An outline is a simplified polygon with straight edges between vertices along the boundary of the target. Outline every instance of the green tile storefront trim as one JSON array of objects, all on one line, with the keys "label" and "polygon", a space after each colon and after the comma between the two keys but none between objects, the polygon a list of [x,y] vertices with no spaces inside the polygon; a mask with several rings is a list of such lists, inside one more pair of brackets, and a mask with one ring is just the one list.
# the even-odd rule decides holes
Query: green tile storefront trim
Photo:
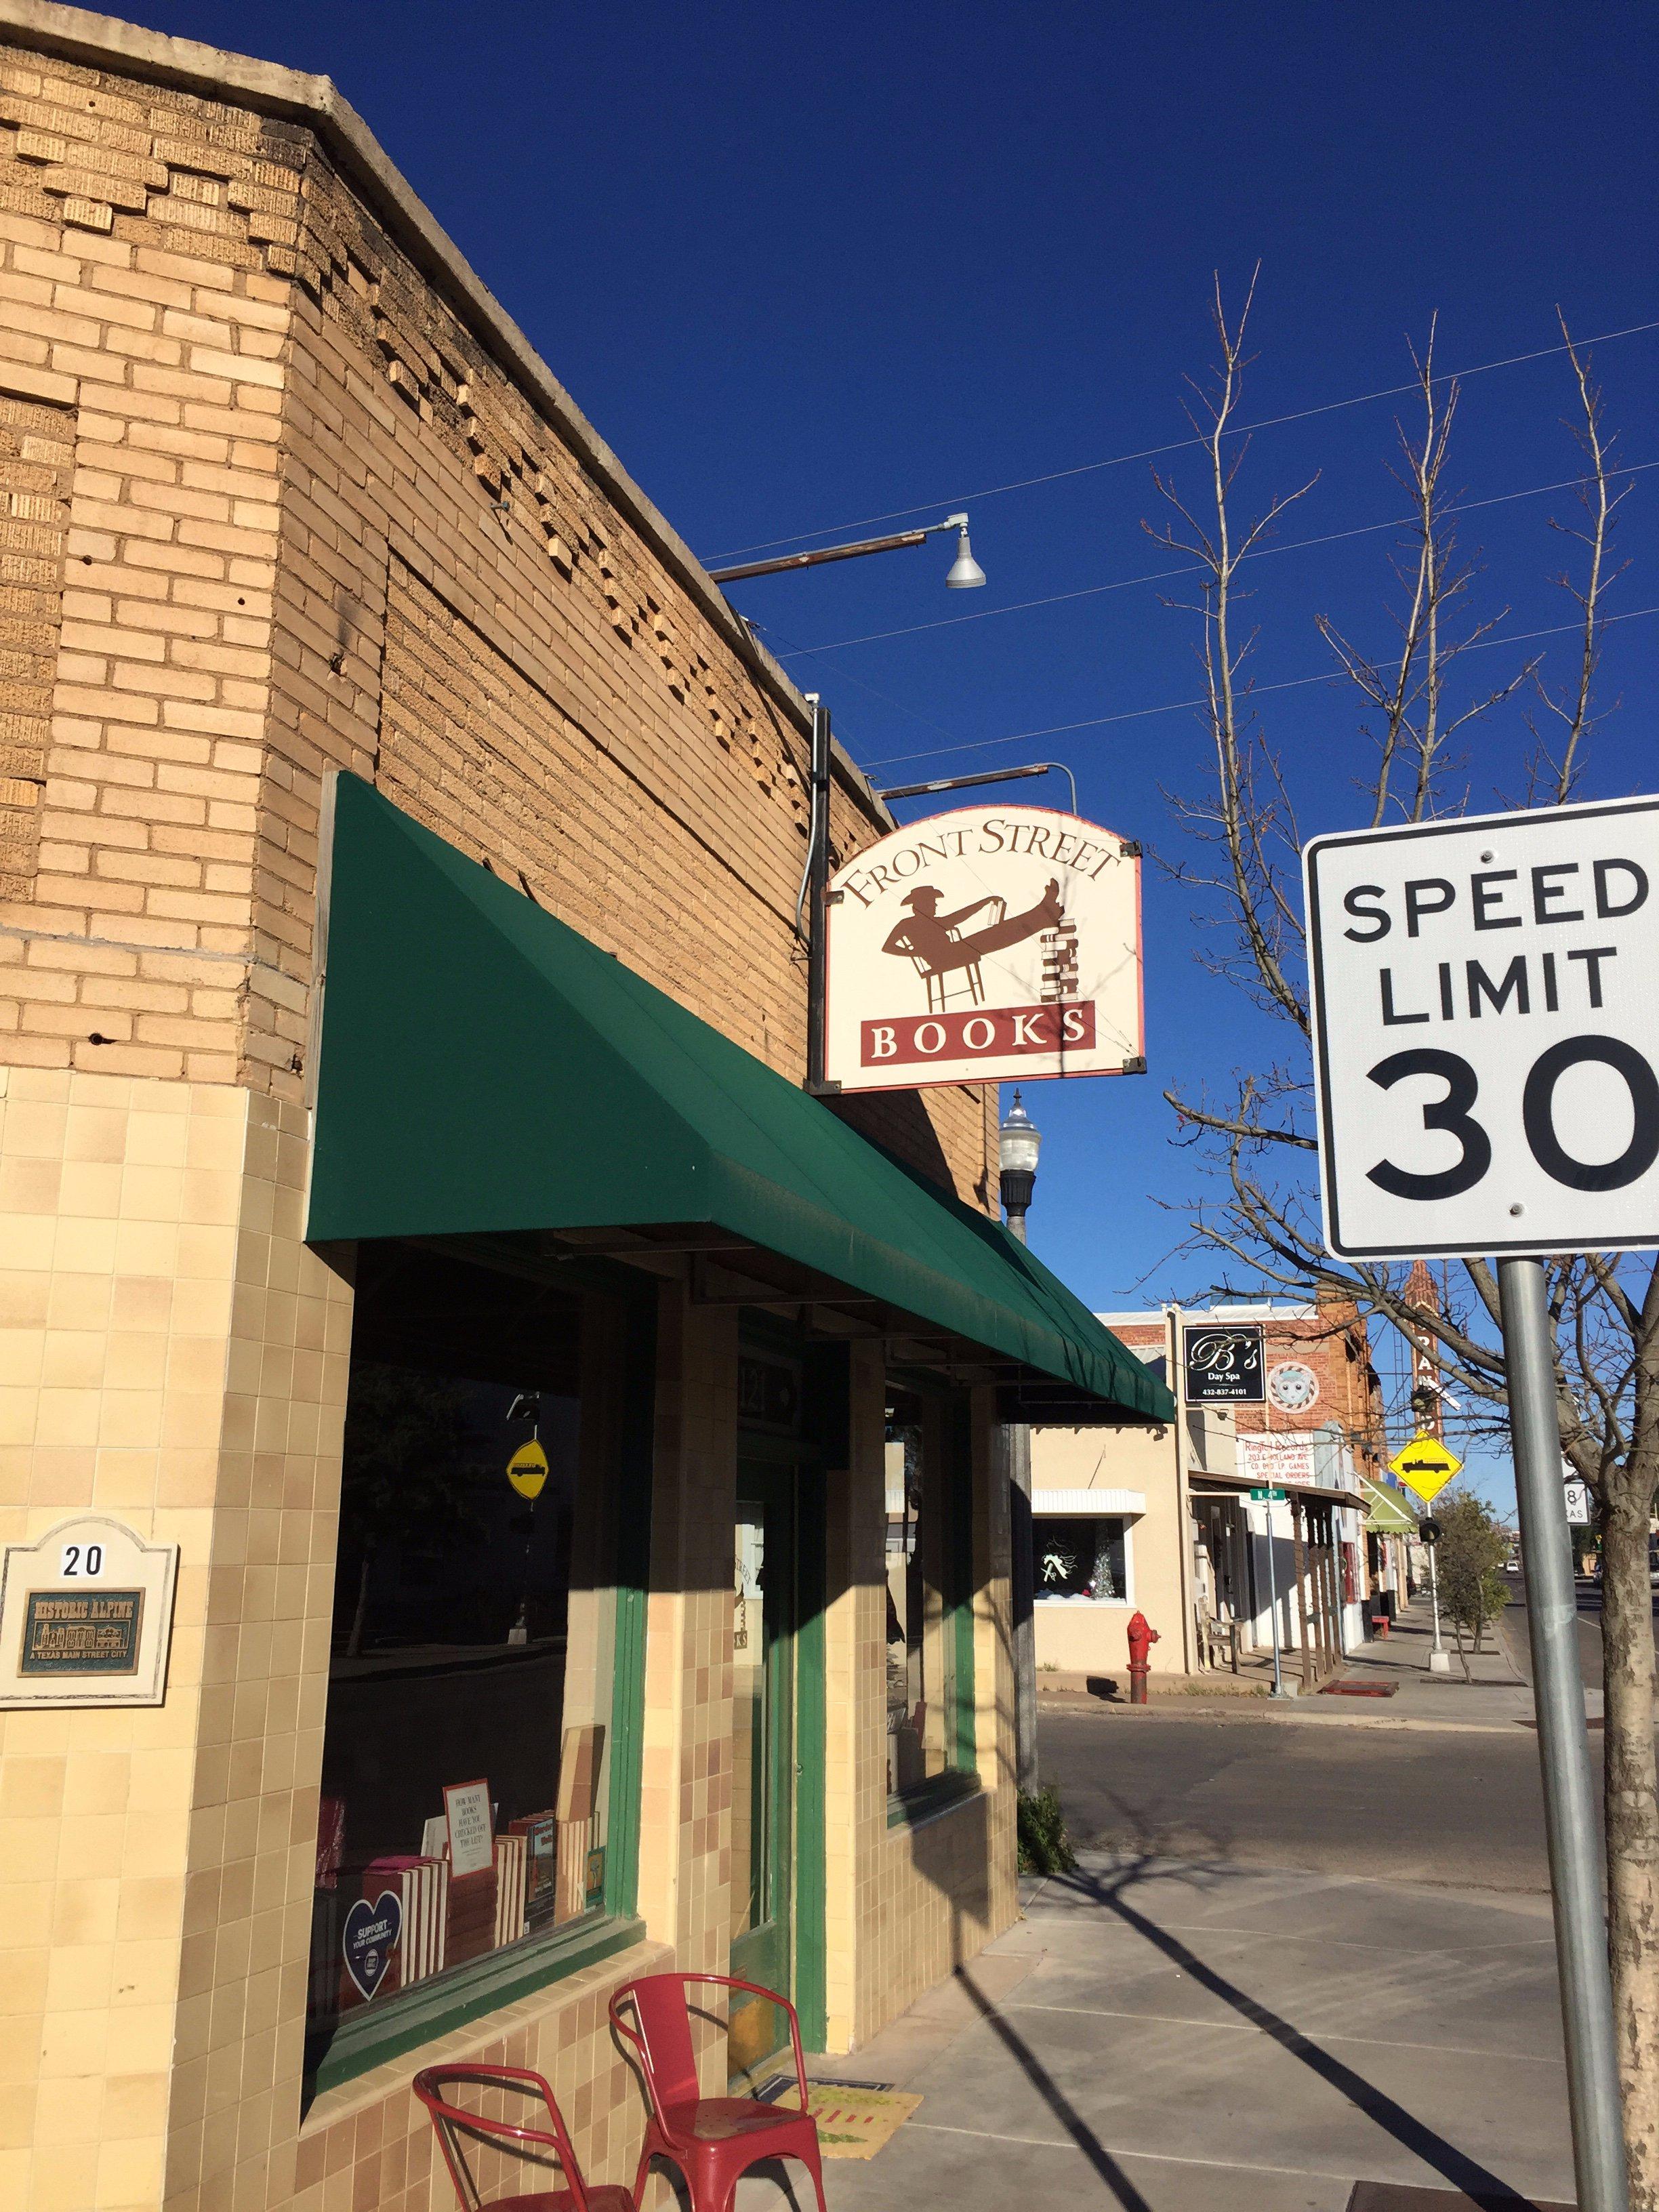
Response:
[{"label": "green tile storefront trim", "polygon": [[[313,1171],[307,1235],[312,1241],[665,1225],[712,1225],[997,1354],[1081,1419],[1174,1420],[1170,1394],[1042,1264],[997,1224],[908,1171],[814,1100],[507,884],[409,819],[358,778],[341,773],[335,781]],[[641,912],[641,932],[671,927],[672,916]]]},{"label": "green tile storefront trim", "polygon": [[949,1749],[953,1768],[976,1775],[978,1762],[975,1667],[975,1522],[980,1503],[973,1477],[971,1406],[965,1395],[958,1394],[950,1413],[952,1600],[954,1741]]},{"label": "green tile storefront trim", "polygon": [[948,1770],[907,1793],[890,1796],[887,1803],[887,1825],[889,1831],[900,1826],[916,1827],[983,1794],[977,1773]]},{"label": "green tile storefront trim", "polygon": [[342,2021],[307,2087],[307,2101],[468,2023],[645,1941],[644,1923],[635,1917],[607,1916],[565,1931],[508,1947],[448,1972],[402,1995],[381,2014],[364,2006]]}]

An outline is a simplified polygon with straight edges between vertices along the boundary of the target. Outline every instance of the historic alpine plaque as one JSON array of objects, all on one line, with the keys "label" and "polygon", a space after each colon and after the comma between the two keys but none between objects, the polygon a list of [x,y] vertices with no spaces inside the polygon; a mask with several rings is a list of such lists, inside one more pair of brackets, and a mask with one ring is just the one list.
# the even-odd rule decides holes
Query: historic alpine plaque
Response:
[{"label": "historic alpine plaque", "polygon": [[33,1545],[7,1545],[0,1568],[0,1707],[158,1705],[163,1701],[178,1552],[174,1545],[146,1545],[130,1528],[105,1516],[89,1516],[58,1524]]},{"label": "historic alpine plaque", "polygon": [[1036,808],[967,808],[903,827],[854,855],[831,877],[827,899],[826,1079],[845,1091],[1079,1075],[1144,1073],[1139,846],[1079,817]]}]

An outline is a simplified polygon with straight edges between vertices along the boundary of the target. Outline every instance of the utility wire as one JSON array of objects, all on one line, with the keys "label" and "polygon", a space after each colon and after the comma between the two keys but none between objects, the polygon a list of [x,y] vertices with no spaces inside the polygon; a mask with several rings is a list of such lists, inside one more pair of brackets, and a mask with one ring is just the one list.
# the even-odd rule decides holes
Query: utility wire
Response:
[{"label": "utility wire", "polygon": [[[1144,708],[1098,716],[1062,725],[1019,731],[995,739],[965,742],[961,744],[879,758],[860,763],[866,771],[1015,744],[1042,738],[1146,719],[1208,705],[1207,697],[1201,696]],[[1568,633],[1582,634],[1583,624],[1580,622],[1476,641],[1460,651],[1488,649]],[[1248,687],[1247,698],[1322,684],[1342,684],[1352,680],[1341,670],[1332,670],[1316,675]],[[1659,615],[1659,605],[1605,617],[1602,627]]]},{"label": "utility wire", "polygon": [[[784,659],[801,658],[1030,611],[1203,572],[1203,563],[1189,564],[1010,605],[840,640],[811,647],[793,647],[782,654]],[[1243,557],[1251,561],[1412,526],[1416,516],[1406,516],[1261,548]],[[1450,506],[1442,511],[1446,516],[1457,515],[1565,489],[1577,489],[1594,479],[1578,477]],[[1607,471],[1608,477],[1634,476],[1659,465],[1650,462]]]},{"label": "utility wire", "polygon": [[[944,507],[951,507],[1182,451],[1206,441],[1196,435],[1155,446],[933,501],[742,547],[709,558],[704,565],[719,566],[745,556],[803,543],[807,539],[866,527]],[[1284,425],[1420,391],[1420,383],[1414,381],[1259,420],[1227,431],[1229,436],[1248,435],[1256,430]],[[1435,376],[1431,382],[1437,386],[1559,355],[1570,349],[1566,344],[1557,344]],[[1659,319],[1571,342],[1578,350],[1659,329]]]}]

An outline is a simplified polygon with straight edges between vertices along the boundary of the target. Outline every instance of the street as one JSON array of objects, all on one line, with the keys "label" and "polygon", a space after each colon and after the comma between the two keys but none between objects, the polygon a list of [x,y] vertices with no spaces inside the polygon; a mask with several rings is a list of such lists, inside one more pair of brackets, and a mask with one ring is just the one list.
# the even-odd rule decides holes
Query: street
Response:
[{"label": "street", "polygon": [[[1601,1631],[1601,1586],[1594,1577],[1579,1577],[1577,1582],[1577,1631],[1581,1675],[1586,1686],[1600,1690],[1602,1668]],[[1528,1681],[1532,1678],[1525,1600],[1518,1577],[1516,1583],[1516,1592],[1503,1623],[1508,1650],[1518,1669]],[[1659,1594],[1656,1594],[1653,1604],[1656,1642],[1659,1644]]]},{"label": "street", "polygon": [[1202,1717],[1150,1708],[1141,1712],[1045,1716],[1042,1742],[1044,1778],[1058,1784],[1077,1844],[1237,1865],[1277,1867],[1510,1891],[1544,1891],[1547,1884],[1536,1738],[1530,1729],[1395,1728],[1382,1721],[1335,1724],[1287,1715]]}]

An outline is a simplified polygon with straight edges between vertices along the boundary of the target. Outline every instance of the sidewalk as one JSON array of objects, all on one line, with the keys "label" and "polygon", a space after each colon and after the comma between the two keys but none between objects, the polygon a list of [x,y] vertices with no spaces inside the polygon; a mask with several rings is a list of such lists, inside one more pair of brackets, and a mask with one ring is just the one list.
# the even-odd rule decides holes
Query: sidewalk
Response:
[{"label": "sidewalk", "polygon": [[[830,2212],[917,2212],[936,2205],[994,2212],[1029,2202],[1146,2212],[1343,2212],[1356,2179],[1559,2201],[1571,2195],[1571,2167],[1548,1899],[1100,1854],[1088,1854],[1079,1875],[1027,1885],[1026,1917],[943,1990],[934,1992],[851,2059],[818,2062],[813,2071],[921,2093],[922,2106],[872,2161],[826,2166]],[[783,2201],[775,2184],[757,2179],[740,2193],[739,2212],[763,2212]]]},{"label": "sidewalk", "polygon": [[[1363,1643],[1349,1654],[1335,1680],[1394,1686],[1394,1695],[1373,1698],[1315,1692],[1278,1701],[1231,1692],[1207,1696],[1198,1691],[1163,1698],[1149,1707],[1131,1707],[1082,1695],[1038,1690],[1042,1710],[1091,1711],[1133,1717],[1146,1711],[1259,1720],[1267,1716],[1310,1724],[1462,1728],[1508,1731],[1532,1724],[1534,1710],[1531,1686],[1510,1651],[1505,1616],[1487,1632],[1486,1650],[1470,1658],[1468,1680],[1450,1634],[1442,1633],[1452,1670],[1443,1676],[1429,1672],[1433,1626],[1426,1597],[1406,1609],[1388,1638]],[[1247,1681],[1260,1674],[1271,1680],[1271,1660],[1253,1653],[1246,1662]],[[1600,1688],[1585,1687],[1586,1711],[1592,1722],[1599,1720],[1602,1705]],[[1282,1662],[1287,1680],[1296,1674],[1296,1656],[1286,1653]]]}]

